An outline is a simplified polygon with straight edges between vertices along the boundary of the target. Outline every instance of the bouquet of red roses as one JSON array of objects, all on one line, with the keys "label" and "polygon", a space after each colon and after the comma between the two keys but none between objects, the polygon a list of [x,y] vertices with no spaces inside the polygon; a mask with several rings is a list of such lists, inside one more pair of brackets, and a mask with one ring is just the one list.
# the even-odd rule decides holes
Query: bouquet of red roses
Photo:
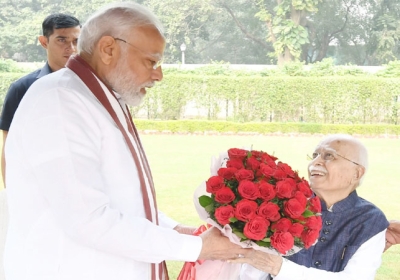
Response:
[{"label": "bouquet of red roses", "polygon": [[317,240],[322,224],[322,220],[320,216],[321,208],[319,197],[314,196],[306,180],[298,175],[287,163],[277,162],[277,158],[262,151],[248,150],[233,148],[228,150],[228,157],[224,159],[221,167],[217,170],[217,174],[213,175],[206,182],[206,192],[210,194],[199,196],[199,203],[206,211],[211,219],[216,222],[222,227],[229,225],[233,233],[243,241],[255,242],[258,246],[272,248],[282,254],[292,254],[295,246],[299,248],[309,248]]},{"label": "bouquet of red roses", "polygon": [[[303,248],[308,248],[316,242],[323,224],[320,216],[321,206],[319,198],[314,196],[307,181],[299,176],[288,164],[278,161],[278,158],[261,151],[232,148],[213,161],[211,168],[211,177],[196,190],[194,202],[199,215],[207,223],[216,227],[233,242],[242,246],[277,254],[288,255],[295,253]],[[244,277],[239,266],[226,268],[227,264],[206,261],[202,264],[194,264],[197,268],[196,275],[203,275],[199,277],[179,279],[234,279],[233,277],[240,273],[242,279],[255,279],[256,272],[250,266]]]}]

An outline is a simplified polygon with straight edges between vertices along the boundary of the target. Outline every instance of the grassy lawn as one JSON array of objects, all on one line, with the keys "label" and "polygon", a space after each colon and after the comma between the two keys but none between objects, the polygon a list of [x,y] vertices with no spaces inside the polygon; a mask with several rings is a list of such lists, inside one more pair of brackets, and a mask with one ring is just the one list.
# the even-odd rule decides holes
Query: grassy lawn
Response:
[{"label": "grassy lawn", "polygon": [[[200,183],[209,177],[209,170],[211,157],[216,156],[221,152],[232,147],[249,147],[253,145],[253,149],[274,153],[281,160],[289,164],[303,176],[307,177],[306,168],[308,163],[306,155],[311,153],[322,137],[318,136],[218,136],[210,135],[206,136],[184,135],[142,135],[142,139],[152,170],[156,185],[158,202],[160,209],[171,217],[183,223],[195,226],[201,225],[202,221],[198,218],[193,205],[193,192]],[[362,142],[368,147],[370,159],[370,166],[363,184],[358,190],[359,195],[374,203],[384,211],[388,219],[400,219],[400,171],[397,164],[400,157],[400,139],[368,138],[362,138]],[[375,279],[382,280],[400,279],[400,245],[392,248],[383,255],[383,262]],[[167,262],[171,279],[176,279],[182,264],[181,262]]]}]

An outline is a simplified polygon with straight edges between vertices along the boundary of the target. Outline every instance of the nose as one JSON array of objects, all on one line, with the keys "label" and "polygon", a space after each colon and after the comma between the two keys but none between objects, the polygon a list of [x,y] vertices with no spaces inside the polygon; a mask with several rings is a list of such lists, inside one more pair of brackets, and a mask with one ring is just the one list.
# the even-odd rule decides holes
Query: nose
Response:
[{"label": "nose", "polygon": [[319,153],[316,158],[314,158],[312,162],[316,165],[320,165],[326,161],[324,159],[323,161],[322,155]]},{"label": "nose", "polygon": [[67,51],[71,51],[71,53],[75,54],[77,51],[77,47],[76,42],[69,42],[71,43],[67,43],[66,48]]},{"label": "nose", "polygon": [[163,79],[163,75],[162,68],[160,65],[158,68],[152,71],[152,80],[155,81],[161,81]]},{"label": "nose", "polygon": [[77,45],[73,43],[71,43],[71,49],[74,54],[77,53]]}]

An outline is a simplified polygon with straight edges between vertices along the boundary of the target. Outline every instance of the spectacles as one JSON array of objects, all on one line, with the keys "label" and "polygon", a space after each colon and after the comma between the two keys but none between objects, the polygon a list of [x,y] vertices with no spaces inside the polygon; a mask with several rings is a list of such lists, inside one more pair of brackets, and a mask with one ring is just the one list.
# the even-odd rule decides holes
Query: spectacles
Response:
[{"label": "spectacles", "polygon": [[[123,42],[134,48],[136,50],[147,56],[150,56],[148,55],[150,54],[146,53],[133,45],[129,43],[125,40],[118,38],[113,37],[114,39],[115,40]],[[150,61],[152,64],[152,69],[155,70],[159,68],[162,64],[163,63],[163,59],[162,57],[159,61],[151,60]]]},{"label": "spectacles", "polygon": [[332,161],[336,159],[337,157],[341,157],[342,158],[359,166],[361,166],[362,165],[349,159],[337,153],[329,151],[325,151],[323,152],[313,152],[311,156],[307,155],[307,158],[308,156],[309,160],[313,160],[317,158],[319,155],[325,161]]}]

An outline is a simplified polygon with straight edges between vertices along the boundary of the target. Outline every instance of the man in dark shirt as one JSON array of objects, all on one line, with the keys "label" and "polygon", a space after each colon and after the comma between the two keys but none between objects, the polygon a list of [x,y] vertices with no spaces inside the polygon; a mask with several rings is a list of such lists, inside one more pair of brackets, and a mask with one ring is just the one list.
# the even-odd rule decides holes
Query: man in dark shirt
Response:
[{"label": "man in dark shirt", "polygon": [[39,41],[43,48],[45,48],[47,53],[47,61],[43,68],[37,70],[23,77],[12,83],[6,95],[0,117],[0,129],[3,133],[2,162],[2,171],[3,181],[5,184],[5,166],[4,147],[8,132],[14,115],[20,102],[28,89],[36,80],[50,73],[58,70],[64,67],[69,57],[76,52],[77,41],[80,31],[80,23],[78,19],[72,16],[58,13],[50,15],[43,21],[42,26],[43,35],[39,36]]}]

